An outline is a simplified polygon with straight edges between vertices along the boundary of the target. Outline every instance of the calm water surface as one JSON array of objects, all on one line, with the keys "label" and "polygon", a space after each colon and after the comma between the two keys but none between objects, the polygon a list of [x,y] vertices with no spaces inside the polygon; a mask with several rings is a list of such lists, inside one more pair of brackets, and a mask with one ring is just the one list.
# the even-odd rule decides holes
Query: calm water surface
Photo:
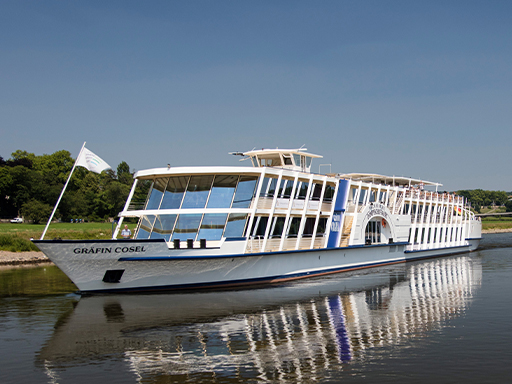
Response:
[{"label": "calm water surface", "polygon": [[485,235],[480,251],[472,253],[349,274],[341,274],[264,289],[202,293],[79,297],[73,293],[75,288],[59,270],[51,267],[0,269],[0,383],[89,383],[93,382],[124,383],[184,383],[205,382],[228,383],[366,382],[465,383],[494,383],[509,382],[512,375],[512,311],[510,300],[512,289],[512,234]]}]

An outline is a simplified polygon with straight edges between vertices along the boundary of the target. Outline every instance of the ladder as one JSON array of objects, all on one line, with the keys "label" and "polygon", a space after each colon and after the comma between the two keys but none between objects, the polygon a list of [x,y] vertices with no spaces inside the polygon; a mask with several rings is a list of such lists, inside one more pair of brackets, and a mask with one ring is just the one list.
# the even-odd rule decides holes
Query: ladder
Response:
[{"label": "ladder", "polygon": [[349,244],[350,237],[354,216],[345,216],[344,225],[343,224],[342,234],[339,246],[342,247],[347,247]]}]

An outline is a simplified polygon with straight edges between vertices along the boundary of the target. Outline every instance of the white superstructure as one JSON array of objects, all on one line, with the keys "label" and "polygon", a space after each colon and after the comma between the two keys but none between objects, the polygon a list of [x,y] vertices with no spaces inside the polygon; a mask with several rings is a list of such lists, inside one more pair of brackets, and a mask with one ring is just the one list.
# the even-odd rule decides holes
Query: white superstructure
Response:
[{"label": "white superstructure", "polygon": [[[134,184],[114,236],[116,238],[124,217],[135,217],[139,219],[133,240],[85,241],[36,241],[37,245],[71,278],[81,291],[154,290],[246,285],[282,281],[318,275],[474,250],[478,245],[481,235],[481,223],[468,209],[462,197],[437,191],[439,184],[416,179],[368,174],[317,174],[311,172],[312,159],[322,157],[308,153],[303,149],[263,149],[239,153],[252,162],[252,167],[167,167],[136,172]],[[145,202],[132,202],[137,183],[148,183],[152,184]]]}]

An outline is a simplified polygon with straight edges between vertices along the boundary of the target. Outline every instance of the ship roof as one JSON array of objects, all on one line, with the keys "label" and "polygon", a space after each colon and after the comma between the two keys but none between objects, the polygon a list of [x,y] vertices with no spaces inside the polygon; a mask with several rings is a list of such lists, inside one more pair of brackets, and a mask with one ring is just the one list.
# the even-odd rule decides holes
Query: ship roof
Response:
[{"label": "ship roof", "polygon": [[434,186],[438,187],[443,185],[442,184],[428,181],[424,180],[401,176],[387,176],[378,174],[360,173],[349,173],[345,174],[338,174],[337,176],[344,179],[348,179],[366,182],[370,182],[384,184],[388,185],[415,186]]},{"label": "ship roof", "polygon": [[254,149],[250,151],[239,153],[233,153],[236,154],[240,154],[244,156],[268,155],[273,154],[297,154],[313,158],[323,158],[323,156],[310,153],[308,153],[306,148],[284,149],[277,148],[273,149],[264,149],[258,150]]}]

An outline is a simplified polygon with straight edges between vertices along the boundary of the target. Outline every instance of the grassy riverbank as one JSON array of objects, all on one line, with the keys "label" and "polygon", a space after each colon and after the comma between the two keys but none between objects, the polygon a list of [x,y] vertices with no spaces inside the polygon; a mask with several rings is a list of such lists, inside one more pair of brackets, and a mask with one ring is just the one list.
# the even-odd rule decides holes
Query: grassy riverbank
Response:
[{"label": "grassy riverbank", "polygon": [[[30,240],[31,238],[36,239],[40,238],[45,228],[45,224],[22,224],[0,223],[0,250],[15,252],[34,251],[38,251],[38,249]],[[45,239],[52,239],[56,238],[67,239],[110,239],[112,235],[112,231],[113,227],[111,223],[82,223],[80,224],[62,223],[51,224],[45,236]]]},{"label": "grassy riverbank", "polygon": [[508,229],[512,231],[512,219],[510,220],[483,220],[482,223],[482,231],[504,230]]}]

